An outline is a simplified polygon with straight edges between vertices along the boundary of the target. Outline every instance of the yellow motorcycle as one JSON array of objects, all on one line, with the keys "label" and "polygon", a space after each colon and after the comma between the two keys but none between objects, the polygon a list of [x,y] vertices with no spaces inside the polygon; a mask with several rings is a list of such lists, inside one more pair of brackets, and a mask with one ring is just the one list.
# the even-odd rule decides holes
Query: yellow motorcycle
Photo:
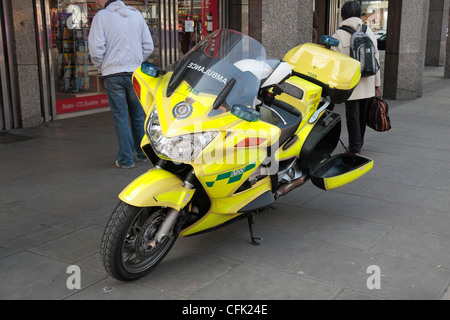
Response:
[{"label": "yellow motorcycle", "polygon": [[101,254],[104,267],[111,276],[120,280],[133,280],[145,276],[164,258],[179,237],[191,236],[216,229],[240,218],[248,218],[251,244],[259,245],[258,238],[253,236],[254,213],[269,206],[279,198],[310,180],[319,188],[330,190],[340,187],[362,176],[372,168],[373,160],[362,156],[349,154],[332,154],[340,140],[341,126],[340,114],[332,112],[335,103],[342,103],[348,98],[360,79],[360,62],[329,49],[337,39],[324,37],[325,46],[311,43],[304,44],[289,51],[283,60],[267,59],[264,47],[257,41],[246,35],[227,29],[219,29],[203,40],[178,62],[165,70],[161,70],[146,62],[133,73],[133,85],[146,114],[146,133],[141,146],[154,167],[126,187],[119,195],[120,201],[109,220],[102,237]]}]

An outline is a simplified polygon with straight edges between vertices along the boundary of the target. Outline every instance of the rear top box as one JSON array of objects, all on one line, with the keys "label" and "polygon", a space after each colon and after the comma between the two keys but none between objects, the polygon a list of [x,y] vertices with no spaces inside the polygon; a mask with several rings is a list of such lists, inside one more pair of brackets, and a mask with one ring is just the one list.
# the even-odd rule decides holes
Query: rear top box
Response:
[{"label": "rear top box", "polygon": [[294,71],[294,75],[298,76],[314,83],[322,87],[324,96],[330,96],[331,101],[337,104],[342,103],[348,99],[361,78],[360,68],[361,66],[360,62],[350,57],[326,48],[321,45],[310,43],[306,43],[290,50],[285,56],[283,60],[289,63]]}]

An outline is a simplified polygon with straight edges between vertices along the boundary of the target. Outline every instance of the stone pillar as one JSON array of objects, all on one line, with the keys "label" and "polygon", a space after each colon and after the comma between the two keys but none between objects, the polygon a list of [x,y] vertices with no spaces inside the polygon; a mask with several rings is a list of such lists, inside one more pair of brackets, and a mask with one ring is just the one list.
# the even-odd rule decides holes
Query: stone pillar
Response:
[{"label": "stone pillar", "polygon": [[[448,29],[447,31],[447,35],[446,54],[446,58],[444,76],[446,78],[450,78],[450,36],[448,36]],[[448,15],[448,26],[450,26],[450,10],[449,8]]]},{"label": "stone pillar", "polygon": [[40,93],[40,82],[38,66],[37,48],[34,13],[34,0],[8,0],[11,4],[14,27],[15,48],[13,48],[16,54],[17,73],[21,123],[22,127],[28,127],[35,126],[42,123]]},{"label": "stone pillar", "polygon": [[306,42],[311,42],[313,13],[313,0],[305,0],[301,1],[295,0],[286,0],[280,1],[266,0],[262,0],[262,43],[266,48],[268,57],[280,59],[292,48]]},{"label": "stone pillar", "polygon": [[425,65],[434,66],[444,66],[446,53],[446,37],[448,25],[448,15],[450,0],[430,0],[430,4],[428,22],[427,41],[426,48]]},{"label": "stone pillar", "polygon": [[422,87],[428,20],[429,4],[429,0],[397,0],[389,2],[389,5],[386,51],[383,96],[388,99],[397,100],[411,100],[422,96]]}]

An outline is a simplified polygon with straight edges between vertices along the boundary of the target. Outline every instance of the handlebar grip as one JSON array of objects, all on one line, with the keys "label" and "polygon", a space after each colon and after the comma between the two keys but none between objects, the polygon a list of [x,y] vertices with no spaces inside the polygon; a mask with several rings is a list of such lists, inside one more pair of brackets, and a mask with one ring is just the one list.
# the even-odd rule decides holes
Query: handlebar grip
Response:
[{"label": "handlebar grip", "polygon": [[300,117],[302,116],[301,112],[292,106],[282,101],[278,100],[275,99],[272,103],[274,105],[294,115],[298,117]]}]

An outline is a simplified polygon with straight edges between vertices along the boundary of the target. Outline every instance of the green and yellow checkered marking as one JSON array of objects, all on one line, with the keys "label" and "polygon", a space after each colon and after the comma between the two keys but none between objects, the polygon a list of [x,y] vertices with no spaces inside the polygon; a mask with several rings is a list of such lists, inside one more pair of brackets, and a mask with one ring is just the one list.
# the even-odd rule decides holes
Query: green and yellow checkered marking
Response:
[{"label": "green and yellow checkered marking", "polygon": [[237,170],[230,171],[225,173],[219,174],[214,181],[208,182],[206,182],[207,187],[213,187],[216,181],[219,181],[228,179],[227,185],[241,180],[244,173],[247,172],[252,169],[256,166],[256,162],[248,165],[244,168]]}]

